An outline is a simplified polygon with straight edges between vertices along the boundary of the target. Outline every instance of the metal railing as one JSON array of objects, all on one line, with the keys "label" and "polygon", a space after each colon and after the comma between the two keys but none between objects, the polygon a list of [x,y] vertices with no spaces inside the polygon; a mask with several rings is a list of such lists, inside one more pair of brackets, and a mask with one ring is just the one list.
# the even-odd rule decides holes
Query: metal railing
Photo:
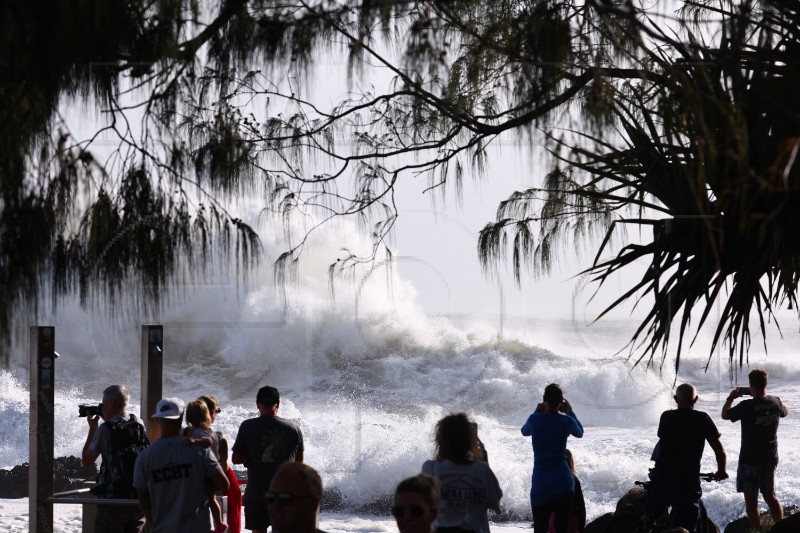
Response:
[{"label": "metal railing", "polygon": [[86,494],[91,494],[89,487],[56,493],[49,499],[47,501],[54,504],[77,504],[100,505],[110,505],[139,506],[138,499],[116,499],[98,498],[93,495],[86,497],[80,497]]},{"label": "metal railing", "polygon": [[[78,489],[56,493],[45,501],[51,504],[79,504],[83,506],[82,513],[82,533],[95,533],[94,523],[98,505],[131,506],[139,506],[139,499],[119,499],[99,498],[94,496],[91,492],[90,486]],[[223,513],[223,517],[227,517],[227,496],[217,495],[217,500],[220,504]]]}]

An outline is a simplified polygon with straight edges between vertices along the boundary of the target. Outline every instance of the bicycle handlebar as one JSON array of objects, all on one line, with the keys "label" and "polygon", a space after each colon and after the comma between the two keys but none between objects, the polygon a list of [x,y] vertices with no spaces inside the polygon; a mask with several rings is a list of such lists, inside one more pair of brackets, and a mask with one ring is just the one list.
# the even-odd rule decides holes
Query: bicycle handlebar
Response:
[{"label": "bicycle handlebar", "polygon": [[[698,476],[700,480],[708,482],[715,481],[716,472],[708,472],[706,473],[699,473]],[[652,482],[651,479],[647,481],[634,481],[635,485],[640,486],[647,488]]]}]

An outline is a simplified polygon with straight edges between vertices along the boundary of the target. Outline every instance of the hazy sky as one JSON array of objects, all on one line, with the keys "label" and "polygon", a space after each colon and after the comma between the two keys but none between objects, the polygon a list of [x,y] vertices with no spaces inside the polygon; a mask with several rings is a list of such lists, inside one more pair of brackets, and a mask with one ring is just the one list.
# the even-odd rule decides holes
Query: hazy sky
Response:
[{"label": "hazy sky", "polygon": [[[537,151],[520,143],[507,143],[489,151],[489,163],[485,178],[465,179],[461,205],[456,200],[454,191],[448,190],[445,203],[438,192],[422,193],[425,183],[403,183],[399,200],[400,211],[395,242],[398,255],[398,270],[403,278],[412,280],[419,290],[419,299],[425,308],[433,311],[478,312],[500,312],[501,292],[506,314],[545,317],[571,317],[574,305],[576,314],[591,319],[600,311],[601,304],[610,302],[608,291],[598,296],[596,303],[588,303],[594,284],[576,296],[576,288],[580,281],[574,276],[592,262],[597,244],[587,248],[580,258],[568,247],[551,275],[537,280],[529,273],[524,274],[521,286],[516,285],[511,274],[510,262],[505,264],[494,279],[485,275],[479,263],[477,249],[478,233],[485,224],[494,220],[498,204],[514,191],[530,187],[543,175],[546,163]],[[608,286],[616,294],[622,286],[618,278]],[[430,194],[436,195],[436,204],[431,205]]]}]

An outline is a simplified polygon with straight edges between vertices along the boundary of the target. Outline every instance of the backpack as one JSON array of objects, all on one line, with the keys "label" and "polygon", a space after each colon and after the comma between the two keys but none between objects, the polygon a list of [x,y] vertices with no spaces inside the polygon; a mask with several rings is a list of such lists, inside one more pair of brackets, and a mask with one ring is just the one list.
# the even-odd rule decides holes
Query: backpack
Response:
[{"label": "backpack", "polygon": [[140,452],[150,444],[143,425],[138,421],[134,415],[130,415],[128,420],[106,422],[110,431],[109,441],[111,450],[107,457],[103,457],[98,478],[98,484],[92,489],[93,493],[106,498],[125,499],[135,499],[137,495],[133,483],[135,462]]}]

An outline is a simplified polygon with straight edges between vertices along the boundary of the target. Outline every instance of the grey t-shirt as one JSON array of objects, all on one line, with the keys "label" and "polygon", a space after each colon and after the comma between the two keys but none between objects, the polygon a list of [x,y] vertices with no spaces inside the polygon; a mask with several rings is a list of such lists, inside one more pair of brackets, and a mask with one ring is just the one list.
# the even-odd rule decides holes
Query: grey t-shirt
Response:
[{"label": "grey t-shirt", "polygon": [[134,486],[138,489],[148,489],[150,496],[153,521],[150,528],[151,533],[208,533],[212,528],[205,479],[217,472],[224,477],[224,473],[209,449],[196,446],[185,445],[183,436],[160,438],[139,455],[135,465]]}]

